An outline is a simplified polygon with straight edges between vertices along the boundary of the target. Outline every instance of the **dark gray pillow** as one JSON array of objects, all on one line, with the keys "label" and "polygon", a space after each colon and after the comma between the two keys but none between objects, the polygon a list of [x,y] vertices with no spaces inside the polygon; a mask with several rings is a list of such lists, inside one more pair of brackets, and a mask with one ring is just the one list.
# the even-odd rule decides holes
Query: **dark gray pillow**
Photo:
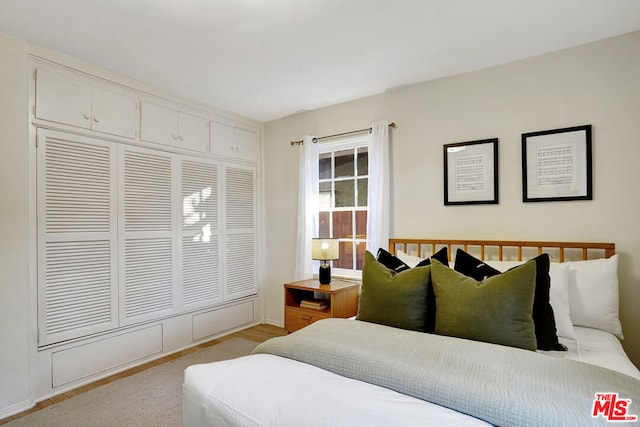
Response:
[{"label": "dark gray pillow", "polygon": [[454,269],[459,272],[476,280],[480,281],[486,278],[501,274],[501,272],[466,252],[461,249],[457,249],[454,265]]},{"label": "dark gray pillow", "polygon": [[[379,248],[376,259],[388,268],[396,272],[400,272],[412,268],[400,259],[383,248]],[[429,258],[424,259],[415,266],[418,267],[426,266],[431,264],[431,259],[436,259],[443,264],[448,266],[448,254],[447,247],[443,247],[435,253]]]}]

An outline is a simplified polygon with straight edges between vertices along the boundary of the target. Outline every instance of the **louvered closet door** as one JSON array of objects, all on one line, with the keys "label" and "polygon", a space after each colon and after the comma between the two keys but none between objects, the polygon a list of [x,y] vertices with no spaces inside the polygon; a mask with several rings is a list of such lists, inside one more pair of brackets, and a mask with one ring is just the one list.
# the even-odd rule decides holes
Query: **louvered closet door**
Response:
[{"label": "louvered closet door", "polygon": [[172,189],[173,163],[170,155],[148,149],[121,146],[118,153],[119,175],[119,256],[120,316],[122,325],[158,318],[163,315],[171,314],[174,309],[174,252],[172,210]]},{"label": "louvered closet door", "polygon": [[39,346],[79,337],[117,327],[116,211],[116,180],[115,176],[116,150],[115,145],[94,139],[39,129],[37,135],[38,144],[37,155],[38,263],[38,304]]},{"label": "louvered closet door", "polygon": [[181,217],[182,299],[183,306],[189,308],[217,303],[222,301],[222,295],[220,285],[221,257],[220,258],[221,240],[220,220],[221,216],[219,198],[220,167],[217,163],[201,161],[184,157],[181,161],[181,199],[182,213]]},{"label": "louvered closet door", "polygon": [[224,204],[225,244],[225,292],[226,300],[257,294],[256,247],[256,170],[252,167],[226,165],[224,170],[225,188]]}]

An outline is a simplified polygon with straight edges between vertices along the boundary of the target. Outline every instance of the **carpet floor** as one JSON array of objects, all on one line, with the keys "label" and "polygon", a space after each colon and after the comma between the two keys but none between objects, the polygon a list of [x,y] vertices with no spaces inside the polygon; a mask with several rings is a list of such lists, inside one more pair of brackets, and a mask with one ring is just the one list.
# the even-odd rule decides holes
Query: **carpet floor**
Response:
[{"label": "carpet floor", "polygon": [[8,427],[44,426],[49,427],[113,427],[117,426],[138,427],[169,427],[182,426],[182,386],[185,368],[190,365],[230,359],[249,354],[258,343],[242,338],[234,338],[229,340],[148,369],[136,374],[96,388],[10,422],[3,426]]}]

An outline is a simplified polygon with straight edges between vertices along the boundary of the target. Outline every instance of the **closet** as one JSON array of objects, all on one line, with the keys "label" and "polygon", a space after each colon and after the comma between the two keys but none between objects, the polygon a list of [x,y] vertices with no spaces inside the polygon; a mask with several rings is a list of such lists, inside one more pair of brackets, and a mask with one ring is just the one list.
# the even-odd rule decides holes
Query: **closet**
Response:
[{"label": "closet", "polygon": [[35,141],[37,226],[37,371],[50,373],[38,376],[38,388],[42,394],[76,386],[90,379],[183,348],[217,334],[259,321],[260,311],[258,281],[258,188],[261,127],[203,110],[34,58],[31,71],[33,76],[31,123]]}]

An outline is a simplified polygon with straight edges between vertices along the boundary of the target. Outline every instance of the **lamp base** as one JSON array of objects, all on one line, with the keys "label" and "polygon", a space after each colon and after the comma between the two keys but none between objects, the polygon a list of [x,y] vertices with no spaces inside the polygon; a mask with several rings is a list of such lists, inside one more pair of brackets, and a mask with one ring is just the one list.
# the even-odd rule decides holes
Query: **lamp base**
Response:
[{"label": "lamp base", "polygon": [[319,280],[320,284],[330,284],[331,280],[331,268],[329,264],[321,264],[319,270]]}]

